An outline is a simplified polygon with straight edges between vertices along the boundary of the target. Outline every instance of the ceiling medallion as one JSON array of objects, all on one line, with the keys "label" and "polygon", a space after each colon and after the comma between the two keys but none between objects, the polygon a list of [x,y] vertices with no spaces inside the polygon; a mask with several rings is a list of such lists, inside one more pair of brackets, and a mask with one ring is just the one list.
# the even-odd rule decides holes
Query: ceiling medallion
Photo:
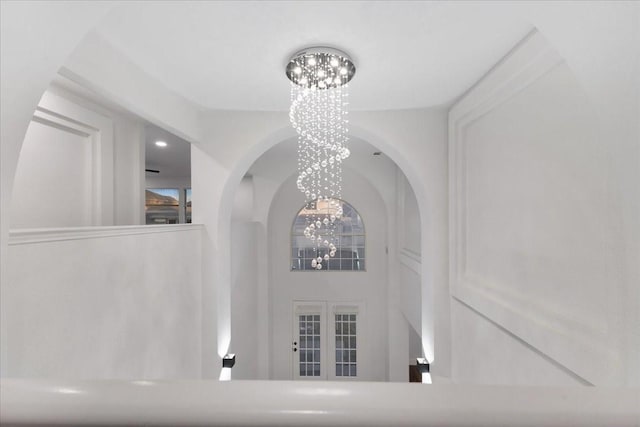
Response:
[{"label": "ceiling medallion", "polygon": [[355,66],[347,54],[334,48],[315,47],[305,49],[293,55],[286,67],[286,74],[291,82],[291,96],[290,121],[298,136],[298,170],[297,187],[305,196],[307,225],[303,233],[315,246],[315,257],[311,262],[311,267],[320,270],[337,252],[335,232],[343,213],[339,201],[341,197],[342,163],[350,154],[347,144],[348,140],[348,84],[355,74]]}]

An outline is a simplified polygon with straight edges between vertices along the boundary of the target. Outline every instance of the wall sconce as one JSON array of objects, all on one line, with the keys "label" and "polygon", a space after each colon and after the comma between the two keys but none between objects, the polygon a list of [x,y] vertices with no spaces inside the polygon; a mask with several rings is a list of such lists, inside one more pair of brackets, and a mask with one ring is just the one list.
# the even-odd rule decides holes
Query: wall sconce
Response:
[{"label": "wall sconce", "polygon": [[416,364],[419,372],[423,374],[431,372],[430,371],[430,367],[429,363],[426,358],[417,358],[416,360]]},{"label": "wall sconce", "polygon": [[223,361],[223,368],[232,368],[235,364],[236,358],[235,354],[226,354],[223,358],[222,363]]}]

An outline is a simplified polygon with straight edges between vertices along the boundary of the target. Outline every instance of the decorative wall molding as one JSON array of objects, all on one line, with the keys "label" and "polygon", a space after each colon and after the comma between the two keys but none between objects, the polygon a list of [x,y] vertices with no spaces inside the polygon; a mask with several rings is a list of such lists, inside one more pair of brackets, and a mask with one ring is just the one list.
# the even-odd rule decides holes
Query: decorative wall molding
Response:
[{"label": "decorative wall molding", "polygon": [[402,248],[398,254],[398,260],[404,265],[416,273],[416,274],[421,275],[421,262],[422,258],[420,254],[405,248]]},{"label": "decorative wall molding", "polygon": [[200,224],[166,224],[163,225],[110,226],[100,227],[49,228],[39,229],[10,230],[9,239],[8,245],[11,246],[61,241],[70,241],[88,239],[108,238],[115,237],[149,234],[168,233],[198,231],[204,230],[204,226]]},{"label": "decorative wall molding", "polygon": [[449,114],[450,250],[450,286],[452,295],[577,374],[596,384],[608,384],[619,372],[615,338],[611,337],[611,325],[599,318],[593,318],[583,313],[578,314],[569,307],[524,295],[507,283],[496,283],[484,281],[467,268],[465,256],[466,252],[466,234],[467,166],[465,154],[469,126],[514,97],[564,62],[562,58],[537,31],[533,31],[508,55],[455,105],[451,109]]},{"label": "decorative wall molding", "polygon": [[421,253],[415,251],[408,248],[406,242],[406,234],[407,230],[406,221],[406,198],[407,190],[411,190],[404,174],[398,169],[396,173],[396,186],[397,190],[396,195],[397,199],[396,206],[396,216],[400,221],[396,236],[397,242],[398,253],[397,255],[399,262],[419,275],[423,274],[421,268],[422,257]]},{"label": "decorative wall molding", "polygon": [[87,165],[90,172],[90,192],[87,196],[91,202],[89,209],[90,222],[92,226],[112,225],[114,221],[114,178],[113,174],[114,164],[114,127],[112,119],[74,103],[54,93],[47,91],[42,97],[33,117],[33,121],[84,137],[89,140],[91,148],[90,158],[87,159]]}]

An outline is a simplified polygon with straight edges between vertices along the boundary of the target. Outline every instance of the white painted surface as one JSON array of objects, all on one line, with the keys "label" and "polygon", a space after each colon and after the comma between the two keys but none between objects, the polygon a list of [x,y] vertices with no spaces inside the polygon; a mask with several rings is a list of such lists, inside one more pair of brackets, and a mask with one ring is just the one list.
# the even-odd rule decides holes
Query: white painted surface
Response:
[{"label": "white painted surface", "polygon": [[[384,2],[344,3],[338,12],[320,3],[271,1],[256,3],[198,2],[187,7],[171,3],[141,4],[124,4],[112,12],[97,28],[99,34],[155,79],[195,103],[210,109],[247,110],[287,110],[289,101],[288,82],[284,74],[284,66],[292,54],[304,47],[322,45],[338,47],[353,56],[357,71],[351,89],[353,95],[350,100],[352,108],[362,110],[378,110],[425,107],[445,104],[465,90],[503,56],[513,44],[531,29],[531,24],[505,7],[469,3],[425,2],[390,3]],[[228,85],[230,68],[238,84]],[[242,52],[243,62],[247,66],[238,66],[238,52]],[[371,28],[376,28],[375,42],[372,42]],[[174,24],[189,21],[189,27]],[[197,53],[184,47],[193,45]]]},{"label": "white painted surface", "polygon": [[[629,384],[640,385],[640,337],[637,326],[640,309],[640,266],[638,262],[640,221],[639,139],[637,94],[640,87],[637,50],[638,42],[638,5],[632,2],[552,3],[531,3],[509,9],[540,29],[566,59],[598,113],[595,123],[609,150],[604,160],[611,183],[608,189],[612,209],[616,209],[618,226],[609,232],[607,246],[615,252],[612,271],[623,288],[620,298],[620,320],[626,327],[625,335],[621,340],[626,347],[624,356]],[[2,293],[7,283],[7,267],[8,221],[13,177],[23,136],[38,99],[62,61],[84,34],[111,5],[107,3],[93,4],[77,2],[63,9],[44,3],[2,2],[2,81],[2,181],[1,207]],[[420,205],[431,205],[441,209],[420,187],[436,182],[426,175],[408,173],[411,169],[438,170],[439,156],[424,156],[418,135],[429,141],[424,132],[413,132],[405,125],[394,133],[384,131],[390,122],[377,116],[376,123],[360,122],[361,127],[393,144],[399,144],[396,154],[401,152],[401,166],[413,180]],[[155,107],[174,104],[165,97],[159,103],[157,95],[164,88],[159,84],[142,95],[136,89],[141,80],[131,80],[131,73],[117,74],[113,65],[122,62],[105,60],[103,49],[89,50],[99,60],[96,68],[112,75],[104,83],[99,77],[90,81],[104,89],[101,93],[125,100],[132,108],[147,113]],[[207,181],[200,189],[213,190],[202,193],[202,218],[211,218],[209,247],[225,241],[215,228],[217,213],[215,206],[223,206],[223,184],[211,184]],[[425,264],[423,278],[430,285],[446,282],[446,261],[437,257],[438,250],[447,247],[445,243],[430,250],[423,244]],[[274,130],[283,125],[287,118],[264,128],[251,128],[249,141],[266,141]],[[449,360],[438,337],[448,337],[446,322],[436,321],[436,347],[444,364]],[[207,265],[208,280],[226,286],[224,274],[217,278],[216,256],[211,256]],[[244,139],[220,138],[218,133],[212,132],[210,153],[215,152],[219,144]],[[236,165],[241,177],[248,167],[244,154],[225,165]],[[194,121],[197,114],[188,105],[175,113]],[[217,178],[224,182],[226,175],[202,170],[201,179]],[[436,212],[435,228],[423,227],[423,236],[434,236],[433,231],[439,229]],[[448,304],[448,294],[443,304],[436,291],[435,310]],[[203,335],[208,338],[216,337],[214,326]],[[496,13],[504,20],[510,19],[508,14]],[[410,117],[413,112],[405,111],[397,114]],[[238,152],[247,154],[246,147],[239,147]],[[7,347],[3,334],[3,357]],[[3,301],[2,324],[6,320]],[[170,112],[163,116],[174,122]],[[409,139],[417,143],[411,144],[404,145]],[[435,241],[423,238],[422,243]],[[207,166],[217,163],[213,159]]]},{"label": "white painted surface", "polygon": [[145,188],[155,189],[162,188],[175,188],[183,190],[191,187],[191,178],[187,176],[188,177],[172,177],[162,178],[155,175],[151,173],[147,173],[145,177]]},{"label": "white painted surface", "polygon": [[11,228],[66,227],[108,225],[131,225],[140,224],[143,213],[144,133],[141,121],[129,113],[115,111],[59,86],[51,86],[41,100],[26,136],[16,174],[15,190]]},{"label": "white painted surface", "polygon": [[114,161],[114,201],[115,205],[114,220],[115,225],[135,225],[144,224],[144,174],[145,154],[143,142],[145,131],[142,123],[134,118],[117,115],[114,121],[115,134]]},{"label": "white painted surface", "polygon": [[360,379],[382,381],[386,379],[387,349],[387,307],[385,298],[387,286],[387,255],[385,251],[387,239],[386,207],[376,190],[363,177],[345,168],[343,184],[343,199],[352,205],[363,219],[366,235],[366,271],[334,272],[328,271],[314,272],[290,271],[290,241],[291,225],[304,200],[295,185],[295,176],[286,180],[274,198],[271,207],[268,232],[269,240],[270,303],[272,340],[271,349],[271,379],[292,379],[292,348],[292,301],[316,301],[364,303],[368,315],[364,324],[360,325],[364,346],[359,353],[359,362],[362,375]]},{"label": "white painted surface", "polygon": [[[455,383],[464,384],[545,386],[576,386],[589,384],[580,378],[527,344],[459,301],[453,298],[452,305],[452,328],[455,332],[452,344],[454,360],[452,377]],[[593,369],[599,369],[598,362],[594,361]]]},{"label": "white painted surface", "polygon": [[268,321],[259,317],[258,306],[258,259],[266,256],[259,252],[256,240],[260,224],[250,222],[246,223],[234,222],[232,226],[231,239],[232,264],[231,269],[231,342],[230,351],[237,355],[237,360],[232,372],[232,379],[258,379],[258,369],[259,361],[263,356],[259,343],[260,339],[259,334],[264,333],[259,326],[263,323],[268,323]]},{"label": "white painted surface", "polygon": [[[448,375],[449,347],[448,326],[449,322],[446,271],[447,234],[446,221],[446,114],[443,109],[414,111],[352,114],[352,122],[356,139],[365,139],[385,153],[383,157],[372,156],[373,150],[352,155],[349,160],[360,173],[364,173],[387,202],[383,207],[389,217],[395,214],[395,168],[390,160],[398,162],[405,172],[410,174],[412,186],[417,186],[416,194],[420,193],[421,207],[427,213],[422,219],[421,240],[428,238],[428,250],[423,255],[428,261],[420,266],[422,281],[421,327],[429,354],[433,351],[433,331],[434,317],[442,332],[438,336],[442,359],[438,367],[444,375]],[[199,203],[197,193],[206,194],[212,213],[193,220],[217,224],[221,239],[215,244],[220,250],[220,277],[226,276],[225,265],[229,262],[225,255],[227,222],[219,222],[226,216],[231,221],[230,207],[242,177],[262,152],[284,140],[288,140],[292,131],[286,121],[286,115],[278,113],[211,112],[206,115],[207,133],[212,138],[192,152],[194,176],[194,205]],[[265,208],[271,205],[271,195],[286,176],[295,169],[295,150],[277,153],[267,164],[275,166],[281,176],[260,178],[260,170],[250,169],[255,184],[261,187],[254,192],[254,219],[264,222]],[[217,215],[214,197],[221,183],[225,186]],[[235,165],[228,181],[224,183],[225,169],[224,165]],[[437,293],[437,303],[432,307],[432,286],[444,288]],[[425,164],[415,170],[408,159],[415,163]],[[389,170],[382,159],[386,156],[391,166]],[[195,156],[208,159],[204,164]],[[196,192],[196,182],[203,187]],[[375,129],[373,133],[362,129]],[[428,183],[428,193],[424,183]]]},{"label": "white painted surface", "polygon": [[151,123],[155,124],[189,142],[199,142],[202,137],[199,119],[199,108],[179,95],[169,89],[143,71],[123,55],[101,36],[91,30],[61,66],[59,73],[68,79],[85,87],[119,105]]},{"label": "white painted surface", "polygon": [[219,378],[221,358],[228,352],[231,339],[230,297],[231,287],[230,271],[231,265],[230,254],[230,216],[225,235],[218,236],[219,207],[221,207],[214,195],[222,193],[221,187],[226,175],[225,169],[213,158],[193,143],[191,147],[192,173],[192,201],[195,208],[192,214],[193,224],[203,224],[205,229],[202,235],[202,292],[201,299],[202,321],[202,378]]},{"label": "white painted surface", "polygon": [[112,225],[114,210],[114,132],[112,119],[75,103],[57,94],[47,91],[40,101],[27,134],[16,173],[14,200],[17,208],[12,211],[12,227],[21,228]]},{"label": "white painted surface", "polygon": [[[417,331],[421,331],[421,319],[422,315],[421,298],[421,230],[420,213],[415,195],[405,176],[399,170],[396,175],[396,218],[397,224],[395,224],[397,249],[395,256],[398,270],[397,277],[399,292],[399,305],[408,323]],[[422,357],[421,353],[413,357]],[[425,212],[425,217],[429,214]]]},{"label": "white painted surface", "polygon": [[419,260],[421,253],[421,243],[420,238],[421,236],[420,213],[415,194],[405,176],[399,171],[396,177],[396,210],[398,218],[398,226],[397,239],[399,251],[403,252],[407,255]]},{"label": "white painted surface", "polygon": [[[152,175],[159,178],[182,178],[191,176],[191,150],[190,143],[179,137],[157,126],[150,124],[146,124],[145,129],[145,168],[159,171],[159,173]],[[159,141],[167,143],[166,147],[160,147],[155,144]]]},{"label": "white painted surface", "polygon": [[[640,395],[637,389],[594,388],[474,386],[327,382],[318,387],[318,383],[300,382],[233,381],[227,382],[195,381],[124,381],[94,382],[88,381],[2,380],[0,402],[3,409],[0,420],[4,424],[49,424],[79,425],[94,424],[123,425],[150,425],[271,426],[294,425],[317,426],[468,426],[491,425],[526,426],[620,426],[637,426],[640,421],[638,406]],[[112,412],[104,408],[119,408]]]},{"label": "white painted surface", "polygon": [[[637,325],[625,312],[624,295],[639,284],[624,284],[616,270],[624,253],[614,242],[619,214],[617,207],[611,204],[612,188],[618,185],[605,161],[612,149],[609,139],[600,139],[595,114],[584,92],[565,62],[537,32],[529,37],[457,104],[450,112],[451,222],[451,283],[453,295],[570,371],[597,385],[632,385],[630,374],[639,360],[625,362],[625,353],[638,353],[628,336],[637,333]],[[532,371],[541,370],[534,356],[526,356],[495,331],[487,336],[487,326],[461,315],[454,332],[454,342],[466,344],[454,353],[455,381],[462,382],[489,378],[468,367],[468,357],[479,335],[496,340],[477,345],[474,356],[502,361],[505,353],[512,355],[511,363],[519,367],[508,379],[509,366],[500,373],[493,369],[497,381],[519,383],[535,381],[546,384],[564,384],[566,379],[560,372],[555,377],[552,368],[534,379]],[[468,309],[460,305],[458,312]]]},{"label": "white painted surface", "polygon": [[12,228],[82,226],[92,225],[92,203],[91,186],[92,164],[91,160],[92,144],[90,138],[52,126],[32,121],[24,141],[15,180],[11,220]]},{"label": "white painted surface", "polygon": [[200,378],[201,309],[201,226],[139,226],[135,227],[103,227],[13,232],[9,249],[9,269],[2,296],[7,320],[2,322],[2,328],[7,337],[8,349],[3,377],[42,377],[103,379],[130,378]]},{"label": "white painted surface", "polygon": [[264,201],[263,195],[256,195],[252,176],[245,176],[242,180],[236,192],[233,205],[233,221],[251,222],[255,216],[257,208],[256,201],[259,203]]},{"label": "white painted surface", "polygon": [[[113,130],[113,160],[106,159],[101,166],[103,170],[112,172],[113,178],[113,202],[109,198],[103,203],[109,208],[113,207],[114,225],[133,225],[144,224],[144,174],[145,154],[144,147],[145,129],[141,119],[120,106],[69,80],[57,74],[46,92],[62,98],[71,104],[58,104],[56,112],[63,115],[70,114],[78,108],[107,118],[112,122]],[[104,130],[100,130],[101,137],[105,136]]]}]

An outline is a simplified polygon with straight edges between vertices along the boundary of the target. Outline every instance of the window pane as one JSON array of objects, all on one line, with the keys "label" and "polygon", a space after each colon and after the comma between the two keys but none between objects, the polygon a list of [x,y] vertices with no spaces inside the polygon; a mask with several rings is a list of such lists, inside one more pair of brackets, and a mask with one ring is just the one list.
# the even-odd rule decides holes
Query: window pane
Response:
[{"label": "window pane", "polygon": [[145,210],[146,224],[177,224],[179,221],[179,189],[147,189],[145,192]]},{"label": "window pane", "polygon": [[335,314],[335,318],[336,332],[335,336],[336,346],[335,356],[336,376],[348,377],[351,376],[356,376],[357,351],[356,346],[356,334],[357,314],[342,314]]},{"label": "window pane", "polygon": [[304,235],[305,231],[311,224],[315,224],[319,221],[324,224],[325,229],[330,222],[324,223],[337,211],[337,207],[325,201],[319,201],[304,206],[298,213],[293,222],[291,237],[291,270],[313,271],[334,271],[338,270],[355,271],[364,270],[364,263],[353,263],[353,259],[364,260],[365,237],[364,226],[361,218],[353,207],[344,201],[339,201],[343,214],[341,218],[335,219],[333,233],[333,243],[336,247],[335,256],[327,260],[322,260],[321,264],[322,268],[319,270],[314,266],[316,257],[324,258],[328,251],[327,247],[321,244],[316,247],[316,243]]}]

